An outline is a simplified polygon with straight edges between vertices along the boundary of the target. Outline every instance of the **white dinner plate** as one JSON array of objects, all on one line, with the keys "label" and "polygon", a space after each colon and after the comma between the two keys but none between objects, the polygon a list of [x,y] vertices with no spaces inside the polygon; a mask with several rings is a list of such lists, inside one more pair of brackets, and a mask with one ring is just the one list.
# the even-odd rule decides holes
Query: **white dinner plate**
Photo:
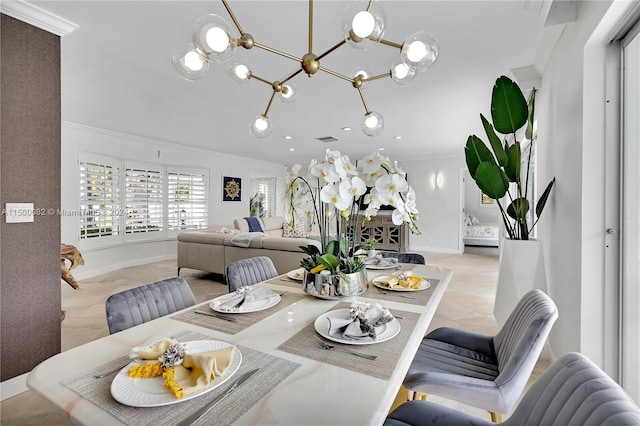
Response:
[{"label": "white dinner plate", "polygon": [[365,263],[366,269],[377,270],[393,269],[397,267],[398,267],[398,263],[396,259],[394,258],[385,258],[385,261],[386,265],[378,265],[372,264],[370,265]]},{"label": "white dinner plate", "polygon": [[404,292],[411,292],[424,290],[429,288],[431,284],[428,280],[424,279],[422,281],[419,288],[417,289],[403,288],[405,287],[397,286],[392,288],[380,283],[383,282],[388,282],[391,276],[387,275],[382,275],[373,279],[372,282],[375,286],[384,290]]},{"label": "white dinner plate", "polygon": [[252,302],[250,307],[241,306],[236,310],[225,310],[220,308],[220,306],[233,297],[236,293],[229,293],[214,299],[210,302],[210,306],[214,311],[226,314],[236,314],[256,312],[267,309],[278,304],[281,300],[281,296],[275,293],[269,297],[258,301]]},{"label": "white dinner plate", "polygon": [[[154,407],[175,404],[197,397],[209,392],[227,382],[237,371],[242,361],[241,351],[236,347],[231,363],[222,375],[218,377],[205,388],[198,392],[179,399],[164,386],[162,377],[148,378],[130,378],[128,374],[131,364],[123,368],[114,378],[111,385],[111,394],[115,400],[125,405],[136,407]],[[233,345],[227,342],[208,340],[185,342],[193,353],[223,349]]]},{"label": "white dinner plate", "polygon": [[301,268],[287,272],[287,276],[291,279],[297,281],[302,281],[304,277],[304,273],[305,269],[304,268]]},{"label": "white dinner plate", "polygon": [[321,315],[315,320],[314,325],[315,329],[319,334],[327,339],[340,343],[355,345],[365,345],[383,342],[394,337],[399,333],[401,328],[398,320],[394,318],[393,320],[376,328],[377,334],[376,340],[355,340],[336,337],[329,335],[329,322],[328,318],[329,316],[337,318],[350,318],[350,313],[348,308],[342,309],[332,310]]}]

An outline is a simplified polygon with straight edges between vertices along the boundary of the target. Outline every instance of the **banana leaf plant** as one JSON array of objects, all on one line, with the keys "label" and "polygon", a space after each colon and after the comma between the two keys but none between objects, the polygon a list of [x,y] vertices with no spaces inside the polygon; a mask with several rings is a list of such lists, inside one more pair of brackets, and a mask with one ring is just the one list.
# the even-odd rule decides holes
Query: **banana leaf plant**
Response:
[{"label": "banana leaf plant", "polygon": [[[527,197],[529,186],[529,170],[532,156],[527,154],[527,168],[523,183],[521,144],[518,140],[518,133],[525,125],[524,138],[532,142],[528,145],[529,154],[535,137],[533,130],[536,88],[532,89],[528,102],[518,85],[507,77],[501,76],[496,81],[492,91],[491,108],[491,123],[481,113],[480,116],[489,144],[476,135],[469,136],[465,148],[465,156],[468,170],[481,191],[498,204],[505,227],[510,239],[519,240],[528,240],[529,236],[539,219],[555,182],[555,177],[549,182],[536,204],[534,212],[529,212],[534,200],[529,201]],[[532,223],[530,227],[528,219],[532,214]],[[508,204],[505,209],[501,201]],[[502,141],[498,134],[504,136]]]}]

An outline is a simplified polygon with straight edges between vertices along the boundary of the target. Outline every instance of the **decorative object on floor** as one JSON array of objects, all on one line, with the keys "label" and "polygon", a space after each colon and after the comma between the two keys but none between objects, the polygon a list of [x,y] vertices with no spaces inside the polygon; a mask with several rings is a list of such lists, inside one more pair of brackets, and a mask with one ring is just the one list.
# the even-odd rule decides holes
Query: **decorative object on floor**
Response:
[{"label": "decorative object on floor", "polygon": [[[433,35],[425,31],[416,32],[410,35],[400,44],[383,39],[386,23],[384,12],[374,0],[362,1],[355,1],[347,8],[342,24],[343,33],[341,40],[319,55],[313,54],[313,1],[309,0],[308,51],[301,58],[264,45],[256,41],[253,36],[243,30],[226,0],[221,0],[241,36],[234,35],[231,26],[220,16],[211,14],[203,16],[196,21],[192,44],[186,44],[175,49],[172,55],[174,67],[181,76],[188,80],[196,80],[205,76],[210,63],[225,62],[235,54],[236,47],[240,46],[248,50],[254,47],[279,55],[297,62],[300,68],[292,72],[280,81],[270,81],[255,74],[248,63],[242,59],[238,60],[228,69],[231,77],[237,83],[244,83],[252,79],[268,84],[273,91],[265,111],[254,118],[250,126],[250,132],[257,137],[267,137],[271,132],[272,127],[268,114],[275,97],[286,103],[293,102],[297,95],[295,84],[291,80],[303,71],[310,78],[319,70],[347,81],[357,90],[364,106],[365,112],[360,124],[362,131],[369,136],[379,135],[385,125],[382,115],[368,108],[362,89],[363,84],[382,78],[391,77],[397,84],[405,84],[413,80],[416,74],[430,68],[438,58],[439,46]],[[391,69],[379,75],[369,75],[366,71],[359,70],[348,76],[331,70],[320,65],[320,60],[345,44],[364,50],[378,43],[400,50],[400,56],[391,64]]]},{"label": "decorative object on floor", "polygon": [[[61,244],[61,278],[74,289],[78,290],[79,286],[70,271],[80,265],[84,265],[84,260],[79,250],[74,245]],[[66,311],[62,310],[60,319],[61,323],[66,317]],[[65,260],[70,261],[70,266],[67,267]]]},{"label": "decorative object on floor", "polygon": [[425,336],[414,358],[404,381],[404,388],[416,392],[431,393],[461,402],[468,405],[489,411],[493,420],[500,422],[501,413],[508,413],[518,400],[528,381],[558,314],[556,305],[546,294],[539,290],[533,290],[523,297],[509,317],[505,324],[495,336],[484,335],[461,329],[446,327],[438,328]]},{"label": "decorative object on floor", "polygon": [[[550,366],[532,385],[509,418],[502,423],[506,426],[551,424],[556,425],[584,425],[589,424],[598,425],[637,426],[640,422],[640,409],[620,386],[584,355],[574,352],[563,355]],[[443,405],[425,401],[410,401],[393,410],[384,422],[384,426],[404,426],[437,424],[444,419],[443,424],[489,426],[494,424]]]},{"label": "decorative object on floor", "polygon": [[241,178],[229,177],[223,176],[223,201],[241,201]]},{"label": "decorative object on floor", "polygon": [[[533,143],[536,137],[534,114],[536,88],[532,89],[528,103],[517,84],[504,75],[497,79],[493,88],[491,104],[492,121],[490,122],[480,113],[480,117],[492,149],[491,151],[477,135],[469,135],[465,148],[465,154],[468,170],[483,194],[483,204],[485,196],[497,201],[506,231],[511,240],[528,240],[530,234],[540,217],[555,181],[555,177],[550,181],[536,204],[535,212],[529,207],[533,205],[533,200],[529,200],[534,192],[529,180]],[[526,125],[524,136],[530,142],[525,145],[526,170],[521,170],[523,161],[521,144],[517,139],[517,133]],[[509,205],[505,208],[501,199],[507,195]],[[504,144],[495,132],[505,135]],[[509,190],[512,183],[515,187],[515,195]]]},{"label": "decorative object on floor", "polygon": [[[365,209],[362,215],[363,221],[369,220],[378,213],[382,205],[393,205],[392,219],[395,224],[407,223],[409,228],[415,233],[419,233],[416,223],[418,216],[415,193],[406,180],[406,174],[395,162],[375,151],[357,163],[357,167],[352,164],[349,157],[337,151],[326,150],[325,160],[321,162],[314,160],[309,164],[307,177],[300,175],[301,165],[294,165],[288,172],[284,192],[285,220],[292,225],[308,216],[313,218],[318,228],[320,237],[320,249],[316,246],[300,247],[310,256],[300,262],[306,271],[304,282],[306,288],[324,291],[333,287],[337,295],[351,295],[358,290],[356,283],[352,283],[347,275],[362,272],[366,268],[363,260],[355,256],[355,237],[361,198],[363,198]],[[339,275],[338,281],[328,278],[313,276],[322,272],[324,274]],[[367,187],[371,188],[366,197]]]},{"label": "decorative object on floor", "polygon": [[182,277],[175,277],[119,292],[108,297],[105,304],[106,310],[106,317],[110,334],[112,334],[172,313],[196,304],[196,300],[187,282]]},{"label": "decorative object on floor", "polygon": [[[74,289],[78,289],[79,287],[76,281],[70,272],[70,271],[76,268],[77,266],[84,265],[84,260],[79,250],[73,245],[61,244],[61,278],[67,283]],[[65,261],[66,260],[70,261],[70,265],[68,268]]]},{"label": "decorative object on floor", "polygon": [[[505,76],[500,76],[496,81],[492,91],[491,108],[492,121],[490,123],[481,113],[480,117],[489,141],[491,151],[477,135],[469,136],[465,148],[466,161],[469,171],[483,194],[497,202],[506,232],[511,241],[502,243],[500,255],[500,267],[494,312],[499,325],[503,325],[507,315],[526,292],[536,288],[547,291],[542,249],[538,242],[529,242],[530,235],[541,215],[555,182],[555,177],[548,184],[532,210],[534,203],[533,199],[535,180],[531,175],[532,150],[536,135],[534,111],[536,88],[532,89],[528,102],[517,84]],[[524,135],[525,139],[524,152],[518,139],[519,133],[526,124]],[[504,146],[496,132],[505,135]],[[505,196],[509,205],[505,208],[502,200]]]}]

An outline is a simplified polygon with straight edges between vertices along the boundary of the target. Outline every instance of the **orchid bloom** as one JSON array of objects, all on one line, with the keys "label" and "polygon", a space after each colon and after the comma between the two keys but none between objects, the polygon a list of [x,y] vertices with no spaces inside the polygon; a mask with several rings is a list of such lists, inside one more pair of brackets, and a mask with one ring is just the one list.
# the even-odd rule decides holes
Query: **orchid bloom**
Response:
[{"label": "orchid bloom", "polygon": [[338,186],[332,184],[328,184],[323,187],[320,192],[320,198],[322,202],[334,205],[337,210],[341,211],[347,209],[351,205],[352,199],[351,197],[343,195],[340,191]]},{"label": "orchid bloom", "polygon": [[341,177],[341,178],[345,178],[349,175],[357,175],[358,173],[357,169],[351,162],[348,156],[344,155],[335,159],[334,165],[337,172]]},{"label": "orchid bloom", "polygon": [[376,182],[375,187],[380,193],[393,193],[404,192],[408,190],[408,184],[405,179],[401,176],[397,174],[392,174],[380,177]]},{"label": "orchid bloom", "polygon": [[332,164],[326,163],[318,163],[311,167],[311,175],[317,178],[322,179],[326,181],[332,185],[340,180],[340,176],[337,172]]}]

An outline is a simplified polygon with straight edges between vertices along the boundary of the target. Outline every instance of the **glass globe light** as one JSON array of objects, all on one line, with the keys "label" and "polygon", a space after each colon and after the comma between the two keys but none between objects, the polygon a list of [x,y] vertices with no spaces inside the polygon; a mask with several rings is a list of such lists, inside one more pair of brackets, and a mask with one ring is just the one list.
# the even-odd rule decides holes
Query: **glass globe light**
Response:
[{"label": "glass globe light", "polygon": [[294,102],[297,97],[298,92],[295,83],[289,82],[282,85],[283,90],[278,93],[278,99],[285,103],[289,103]]},{"label": "glass globe light", "polygon": [[209,68],[209,64],[205,56],[198,52],[194,45],[190,44],[184,44],[175,49],[172,54],[172,62],[174,67],[180,76],[185,79],[191,81],[197,80],[205,76]]},{"label": "glass globe light", "polygon": [[234,55],[237,44],[236,39],[232,36],[231,27],[224,19],[217,15],[210,14],[201,17],[197,20],[194,29],[193,41],[195,45],[200,51],[205,53],[210,61],[217,62],[225,62]]},{"label": "glass globe light", "polygon": [[271,133],[272,127],[270,119],[261,114],[255,117],[251,124],[250,128],[250,132],[254,137],[262,138],[266,137]]},{"label": "glass globe light", "polygon": [[237,83],[240,84],[248,82],[250,78],[250,72],[248,63],[241,59],[233,63],[228,69],[229,74],[232,80]]},{"label": "glass globe light", "polygon": [[[355,79],[356,77],[361,76],[362,80],[373,76],[368,66],[358,65],[360,66],[355,67],[351,73],[351,77]],[[368,83],[370,82],[363,82],[361,86],[362,90],[367,88],[369,84]]]},{"label": "glass globe light", "polygon": [[370,112],[362,117],[360,124],[361,129],[366,135],[370,136],[374,136],[379,135],[382,131],[384,127],[384,120],[381,114],[374,112]]},{"label": "glass globe light", "polygon": [[410,35],[404,42],[402,47],[401,54],[402,61],[419,72],[425,71],[433,65],[438,58],[439,50],[439,45],[433,34],[425,31],[421,31]]},{"label": "glass globe light", "polygon": [[359,49],[366,49],[376,44],[384,36],[386,19],[384,12],[375,1],[371,4],[371,8],[367,11],[366,8],[367,2],[359,1],[355,0],[346,10],[343,20],[343,36],[346,42],[352,46]]},{"label": "glass globe light", "polygon": [[416,69],[411,67],[401,60],[398,60],[392,64],[391,69],[391,76],[394,81],[399,84],[407,84],[411,82],[415,77],[416,73]]}]

